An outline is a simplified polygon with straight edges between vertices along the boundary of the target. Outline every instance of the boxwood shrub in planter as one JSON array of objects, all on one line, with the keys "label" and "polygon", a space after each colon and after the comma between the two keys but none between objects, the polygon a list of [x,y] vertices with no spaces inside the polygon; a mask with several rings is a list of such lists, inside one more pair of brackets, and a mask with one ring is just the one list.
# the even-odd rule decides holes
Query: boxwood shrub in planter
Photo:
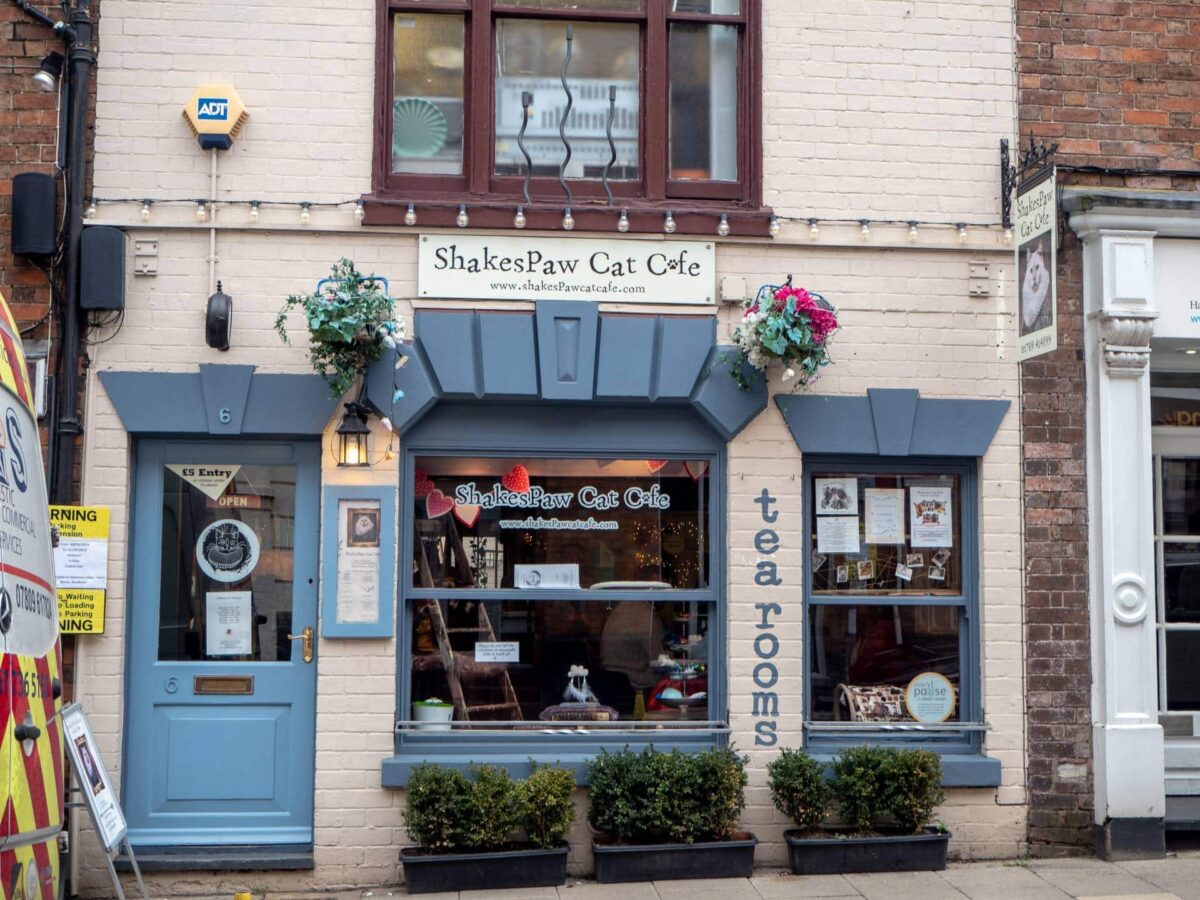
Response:
[{"label": "boxwood shrub in planter", "polygon": [[406,789],[405,825],[418,846],[400,851],[408,893],[564,885],[568,850],[564,838],[576,814],[571,795],[575,785],[571,771],[550,767],[535,768],[528,778],[515,782],[504,769],[486,766],[473,767],[469,776],[455,769],[425,764],[414,769]]},{"label": "boxwood shrub in planter", "polygon": [[648,747],[639,754],[628,749],[618,752],[603,752],[589,763],[589,822],[598,832],[593,842],[596,878],[600,883],[718,877],[747,877],[751,874],[756,837],[737,828],[745,804],[746,760],[730,749],[714,749],[698,753],[660,752]]},{"label": "boxwood shrub in planter", "polygon": [[[863,746],[840,751],[832,765],[833,780],[827,783],[823,765],[801,751],[786,749],[768,765],[768,784],[775,807],[794,821],[799,828],[785,832],[793,874],[832,874],[866,872],[944,870],[950,833],[943,828],[929,826],[935,810],[944,799],[940,756],[929,751]],[[836,799],[840,827],[824,824]]]}]

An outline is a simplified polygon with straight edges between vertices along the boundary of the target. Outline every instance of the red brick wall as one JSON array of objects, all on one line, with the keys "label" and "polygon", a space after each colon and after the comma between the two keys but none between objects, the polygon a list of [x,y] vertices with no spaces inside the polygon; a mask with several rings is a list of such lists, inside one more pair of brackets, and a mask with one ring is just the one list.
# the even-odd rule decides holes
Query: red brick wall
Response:
[{"label": "red brick wall", "polygon": [[[1066,228],[1058,262],[1059,351],[1022,365],[1024,445],[1028,740],[1031,844],[1035,854],[1051,854],[1091,843],[1092,798],[1090,712],[1090,656],[1087,605],[1087,521],[1085,468],[1085,393],[1082,338],[1081,247]],[[1017,0],[1018,73],[1021,135],[1059,144],[1060,183],[1137,188],[1196,190],[1200,136],[1200,1],[1122,2],[1118,0]],[[1071,764],[1086,765],[1088,775],[1080,779]]]},{"label": "red brick wall", "polygon": [[[42,321],[49,309],[50,293],[46,276],[23,257],[12,257],[11,248],[12,176],[26,172],[55,173],[58,136],[58,95],[37,90],[30,78],[44,55],[52,51],[65,52],[63,42],[47,28],[33,20],[7,0],[0,0],[0,291],[7,299],[20,329],[25,330]],[[65,696],[70,699],[73,676],[74,639],[69,636],[63,640]],[[59,326],[56,316],[52,328],[45,322],[22,336],[28,340],[44,340],[58,336]],[[56,3],[41,2],[38,7],[57,19],[61,14]],[[46,421],[42,421],[42,448],[47,449]],[[49,370],[53,373],[55,347],[52,343]],[[61,178],[59,182],[60,211],[64,193]],[[98,4],[93,0],[93,18],[97,15]],[[87,141],[89,161],[91,140]]]}]

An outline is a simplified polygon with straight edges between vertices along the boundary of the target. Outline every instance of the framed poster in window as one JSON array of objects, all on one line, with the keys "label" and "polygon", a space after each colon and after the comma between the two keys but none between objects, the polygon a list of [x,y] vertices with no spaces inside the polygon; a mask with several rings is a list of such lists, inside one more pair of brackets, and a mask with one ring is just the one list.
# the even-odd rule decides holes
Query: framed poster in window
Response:
[{"label": "framed poster in window", "polygon": [[392,601],[395,563],[395,489],[387,487],[332,486],[324,491],[322,635],[331,638],[387,638],[393,635]]}]

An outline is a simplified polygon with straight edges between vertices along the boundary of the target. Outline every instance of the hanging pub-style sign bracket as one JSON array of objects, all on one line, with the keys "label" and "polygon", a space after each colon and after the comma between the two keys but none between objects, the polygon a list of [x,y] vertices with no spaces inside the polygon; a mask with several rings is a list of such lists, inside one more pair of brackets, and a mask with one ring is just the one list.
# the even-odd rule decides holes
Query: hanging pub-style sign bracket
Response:
[{"label": "hanging pub-style sign bracket", "polygon": [[1002,226],[1007,229],[1012,228],[1012,211],[1013,193],[1019,183],[1025,180],[1030,172],[1042,169],[1057,150],[1059,145],[1055,143],[1047,145],[1036,139],[1031,130],[1027,148],[1018,151],[1017,165],[1013,165],[1010,159],[1009,139],[1000,139],[1000,161]]}]

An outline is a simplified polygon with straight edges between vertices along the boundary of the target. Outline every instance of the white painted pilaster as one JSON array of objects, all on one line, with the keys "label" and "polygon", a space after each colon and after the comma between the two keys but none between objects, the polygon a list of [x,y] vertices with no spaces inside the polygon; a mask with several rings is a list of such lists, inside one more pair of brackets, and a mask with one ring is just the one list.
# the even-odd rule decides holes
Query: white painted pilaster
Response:
[{"label": "white painted pilaster", "polygon": [[1154,322],[1153,273],[1154,231],[1083,230],[1085,337],[1089,401],[1087,423],[1093,684],[1096,820],[1161,818],[1165,813],[1163,733],[1157,718],[1157,669],[1155,631],[1152,462],[1149,375],[1150,340]]}]

